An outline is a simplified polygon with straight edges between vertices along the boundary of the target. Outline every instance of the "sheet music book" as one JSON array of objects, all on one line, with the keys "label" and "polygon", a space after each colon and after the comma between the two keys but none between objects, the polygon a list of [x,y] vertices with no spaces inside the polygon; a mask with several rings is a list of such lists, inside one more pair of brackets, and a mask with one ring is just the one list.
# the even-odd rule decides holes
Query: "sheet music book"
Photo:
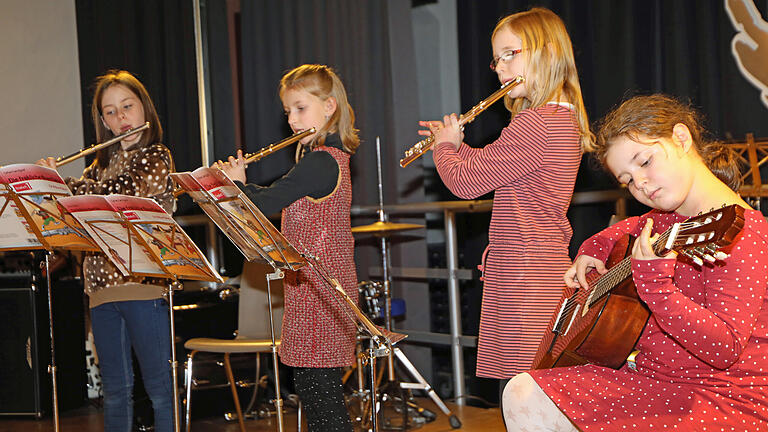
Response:
[{"label": "sheet music book", "polygon": [[259,260],[273,262],[278,267],[286,267],[294,270],[303,266],[306,261],[261,212],[232,181],[229,177],[217,168],[201,167],[192,172],[172,173],[171,178],[182,187],[238,248],[248,261]]},{"label": "sheet music book", "polygon": [[56,170],[31,164],[14,164],[0,168],[0,250],[52,249],[56,248],[74,250],[99,251],[97,247],[80,223],[56,203],[58,199],[72,195],[65,183]]},{"label": "sheet music book", "polygon": [[101,250],[124,275],[139,275],[151,277],[190,279],[223,282],[222,278],[210,264],[203,254],[169,214],[152,199],[132,196],[114,194],[106,196],[98,195],[86,195],[66,197],[59,200],[60,205],[70,212],[93,238]]}]

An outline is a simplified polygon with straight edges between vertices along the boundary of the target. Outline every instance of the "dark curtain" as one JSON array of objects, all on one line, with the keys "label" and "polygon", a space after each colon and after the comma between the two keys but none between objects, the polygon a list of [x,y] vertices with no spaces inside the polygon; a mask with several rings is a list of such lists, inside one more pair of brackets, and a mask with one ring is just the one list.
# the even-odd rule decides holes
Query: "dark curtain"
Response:
[{"label": "dark curtain", "polygon": [[[284,73],[300,64],[311,63],[325,64],[334,68],[344,84],[356,117],[356,127],[360,129],[361,145],[351,161],[354,204],[371,205],[378,203],[376,149],[376,136],[381,138],[381,148],[384,202],[388,204],[423,200],[423,190],[410,187],[420,174],[413,170],[402,170],[397,165],[403,143],[417,140],[417,97],[410,23],[410,1],[308,0],[280,0],[242,1],[242,101],[244,124],[244,141],[247,152],[253,152],[290,134],[278,93],[279,80]],[[294,145],[249,167],[249,181],[266,185],[289,170],[294,162]],[[368,245],[372,248],[357,248],[356,257],[361,278],[365,278],[369,265],[376,265],[378,247],[371,239],[359,238],[358,245]],[[352,225],[368,224],[372,219],[356,219]],[[410,262],[426,261],[423,249],[420,257],[412,258]],[[392,258],[396,266],[400,252],[396,247]]]},{"label": "dark curtain", "polygon": [[[361,204],[377,203],[376,181],[375,138],[380,135],[382,142],[382,160],[387,161],[383,175],[391,182],[399,174],[390,161],[397,160],[396,140],[398,131],[399,111],[415,110],[416,102],[414,94],[400,106],[395,99],[400,95],[391,52],[408,47],[392,47],[391,42],[393,35],[388,20],[389,15],[399,14],[400,25],[410,25],[410,2],[398,1],[389,2],[348,0],[315,1],[299,0],[273,1],[264,0],[242,2],[242,37],[244,140],[247,151],[253,152],[290,134],[278,94],[278,83],[283,74],[294,67],[307,63],[325,64],[334,68],[344,84],[356,116],[356,125],[361,132],[362,144],[352,160],[353,170],[354,202]],[[258,163],[249,169],[249,180],[264,184],[283,174],[292,166],[294,156],[292,148],[269,158],[268,162]],[[385,188],[385,199],[388,203],[397,202],[397,189]],[[416,136],[416,122],[410,119],[412,138]]]},{"label": "dark curtain", "polygon": [[133,1],[108,2],[97,0],[76,0],[79,59],[82,94],[83,120],[86,143],[95,143],[95,134],[90,115],[93,84],[95,78],[110,69],[125,69],[134,74],[146,87],[155,105],[164,130],[164,143],[171,151],[178,171],[194,170],[201,165],[201,159],[195,59],[192,2],[188,0],[165,0],[161,2]]},{"label": "dark curtain", "polygon": [[[598,120],[613,106],[632,95],[663,92],[691,102],[705,114],[708,127],[715,137],[743,139],[749,131],[759,137],[768,136],[765,106],[760,102],[759,93],[740,73],[730,51],[731,40],[735,31],[725,11],[723,0],[695,1],[669,1],[657,0],[576,2],[564,0],[542,0],[537,2],[509,0],[458,0],[460,66],[462,107],[470,107],[499,87],[497,77],[487,68],[491,55],[490,36],[497,21],[504,16],[536,6],[549,7],[562,18],[572,39],[584,100],[591,122]],[[569,213],[574,229],[572,252],[587,237],[605,226],[612,211],[611,205],[573,206]],[[498,104],[474,122],[466,131],[467,142],[478,147],[494,140],[510,118],[502,104]],[[615,183],[586,156],[577,178],[576,191],[599,190],[613,187]],[[768,2],[757,0],[756,4],[763,14],[768,10]],[[633,211],[639,212],[644,209],[637,205]]]}]

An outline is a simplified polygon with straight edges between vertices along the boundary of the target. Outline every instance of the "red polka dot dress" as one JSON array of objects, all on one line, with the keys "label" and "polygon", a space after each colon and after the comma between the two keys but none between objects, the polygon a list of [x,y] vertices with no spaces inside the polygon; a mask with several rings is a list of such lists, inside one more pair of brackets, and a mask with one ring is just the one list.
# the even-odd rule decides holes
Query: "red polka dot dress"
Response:
[{"label": "red polka dot dress", "polygon": [[461,144],[457,152],[449,142],[435,145],[434,158],[438,173],[447,187],[460,198],[473,199],[493,191],[494,199],[489,234],[489,243],[484,264],[484,283],[480,318],[476,374],[481,377],[510,378],[529,369],[551,315],[562,295],[563,275],[571,263],[568,253],[572,230],[566,215],[581,157],[579,134],[573,110],[557,104],[546,104],[539,108],[523,110],[515,116],[497,140],[480,149]]},{"label": "red polka dot dress", "polygon": [[[699,267],[677,259],[632,260],[633,277],[639,295],[653,313],[638,342],[637,371],[625,366],[618,370],[590,365],[529,372],[542,389],[579,428],[586,431],[656,430],[723,431],[768,431],[768,270],[768,225],[760,211],[746,210],[744,229],[734,243],[729,257],[715,266]],[[653,211],[642,217],[630,218],[592,237],[583,244],[580,253],[605,260],[616,241],[624,234],[638,235],[648,216],[654,219],[654,232],[660,232],[685,218],[677,214]]]}]

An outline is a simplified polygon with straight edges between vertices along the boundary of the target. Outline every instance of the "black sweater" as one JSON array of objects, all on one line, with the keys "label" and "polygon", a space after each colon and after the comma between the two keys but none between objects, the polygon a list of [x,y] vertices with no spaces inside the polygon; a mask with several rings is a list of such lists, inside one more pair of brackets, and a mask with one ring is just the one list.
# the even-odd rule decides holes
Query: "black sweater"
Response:
[{"label": "black sweater", "polygon": [[[339,167],[335,159],[328,153],[324,151],[304,151],[300,159],[290,171],[267,187],[251,184],[244,184],[238,181],[235,182],[240,189],[244,191],[251,201],[266,215],[277,213],[294,202],[306,196],[317,199],[330,195],[336,187],[339,174]],[[325,146],[337,148],[343,150],[343,145],[338,134],[326,135]]]}]

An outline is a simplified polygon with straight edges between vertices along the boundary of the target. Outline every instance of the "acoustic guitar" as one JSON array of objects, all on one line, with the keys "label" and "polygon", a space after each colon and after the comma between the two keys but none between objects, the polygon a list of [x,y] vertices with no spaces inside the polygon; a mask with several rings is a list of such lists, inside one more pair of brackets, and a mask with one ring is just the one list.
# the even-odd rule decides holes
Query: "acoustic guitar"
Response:
[{"label": "acoustic guitar", "polygon": [[[616,243],[606,262],[607,272],[601,275],[594,271],[588,275],[589,289],[578,288],[572,295],[564,295],[543,337],[532,365],[532,369],[541,369],[579,365],[590,363],[613,368],[621,367],[633,349],[643,330],[651,312],[638,296],[631,276],[632,270],[630,258],[634,237],[626,235]],[[679,260],[688,260],[698,266],[711,265],[728,257],[721,249],[728,247],[742,230],[744,223],[744,207],[731,205],[674,224],[662,234],[653,246],[656,255],[662,256],[671,251],[677,251]]]}]

